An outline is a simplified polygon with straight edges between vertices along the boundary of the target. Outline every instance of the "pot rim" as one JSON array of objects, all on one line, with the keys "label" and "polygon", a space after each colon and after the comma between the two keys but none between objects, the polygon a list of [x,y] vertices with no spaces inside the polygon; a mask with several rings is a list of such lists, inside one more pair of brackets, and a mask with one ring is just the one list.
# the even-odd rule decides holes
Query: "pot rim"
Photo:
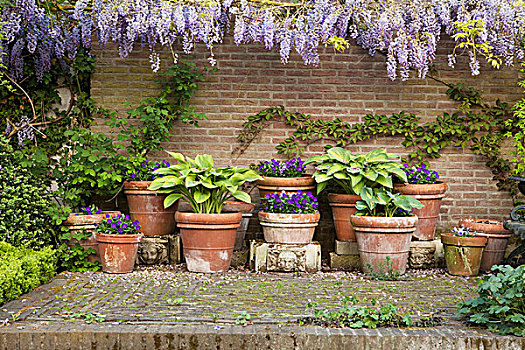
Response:
[{"label": "pot rim", "polygon": [[68,218],[64,221],[64,225],[69,226],[88,225],[101,222],[105,217],[108,213],[110,216],[116,215],[120,215],[123,213],[119,211],[103,211],[99,214],[91,214],[91,215],[79,213],[73,213],[69,214]]},{"label": "pot rim", "polygon": [[445,245],[461,246],[470,247],[485,247],[489,239],[485,236],[466,237],[462,237],[454,236],[453,233],[441,233],[440,238],[441,236],[441,242]]},{"label": "pot rim", "polygon": [[481,233],[495,235],[503,235],[512,234],[512,232],[508,230],[503,227],[503,221],[487,219],[469,218],[463,218],[459,221],[459,225],[466,227],[471,227],[475,231],[481,234]]},{"label": "pot rim", "polygon": [[258,216],[261,222],[270,223],[295,223],[299,224],[310,223],[314,223],[317,225],[321,217],[320,212],[312,213],[297,214],[289,213],[270,213],[263,211],[259,211]]},{"label": "pot rim", "polygon": [[144,233],[132,234],[109,234],[94,232],[94,236],[97,242],[108,243],[117,243],[115,244],[121,243],[126,244],[131,243],[131,244],[140,242],[144,236]]},{"label": "pot rim", "polygon": [[242,212],[218,213],[201,213],[187,212],[175,211],[175,219],[177,223],[194,224],[222,225],[223,224],[239,224],[242,219]]},{"label": "pot rim", "polygon": [[442,198],[446,192],[448,188],[448,184],[442,181],[438,181],[433,184],[420,184],[398,183],[394,183],[394,190],[406,195],[434,195],[438,196]]},{"label": "pot rim", "polygon": [[315,188],[315,180],[312,175],[307,174],[299,177],[263,177],[256,182],[257,186],[267,186],[288,187],[306,187],[310,188],[311,187]]},{"label": "pot rim", "polygon": [[360,195],[351,194],[347,194],[329,193],[327,196],[328,201],[330,206],[335,206],[347,204],[355,205],[356,202],[362,199]]},{"label": "pot rim", "polygon": [[354,228],[368,227],[377,228],[415,228],[418,222],[418,217],[414,215],[402,217],[395,217],[373,216],[369,216],[351,215],[350,220]]}]

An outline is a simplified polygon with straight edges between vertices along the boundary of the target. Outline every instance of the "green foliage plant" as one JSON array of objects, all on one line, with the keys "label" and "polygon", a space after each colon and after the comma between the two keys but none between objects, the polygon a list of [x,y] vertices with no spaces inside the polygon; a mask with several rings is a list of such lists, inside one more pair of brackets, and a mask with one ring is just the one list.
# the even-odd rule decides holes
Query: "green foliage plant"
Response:
[{"label": "green foliage plant", "polygon": [[209,155],[198,155],[193,159],[180,153],[168,152],[178,163],[166,168],[157,169],[154,174],[164,175],[154,180],[149,189],[162,193],[169,194],[164,201],[164,207],[169,207],[179,199],[184,198],[192,206],[194,213],[221,213],[225,200],[232,197],[244,202],[251,203],[251,198],[247,193],[242,191],[240,186],[247,182],[255,181],[262,178],[251,169],[234,167],[220,168],[214,168],[213,158]]},{"label": "green foliage plant", "polygon": [[390,256],[386,256],[385,260],[378,263],[377,267],[375,267],[369,263],[366,264],[366,268],[367,274],[372,280],[387,281],[391,281],[406,280],[410,278],[406,276],[401,275],[399,271],[393,269],[393,264],[391,260]]},{"label": "green foliage plant", "polygon": [[354,215],[361,216],[372,216],[399,217],[410,216],[413,208],[419,209],[423,207],[423,204],[415,198],[409,196],[405,196],[399,193],[392,193],[391,191],[380,188],[372,188],[372,194],[366,193],[366,197],[361,197],[364,199],[356,202],[356,207],[357,211]]},{"label": "green foliage plant", "polygon": [[0,242],[0,287],[0,305],[17,298],[23,294],[46,282],[56,274],[56,252],[49,247],[44,248],[38,251],[13,246],[5,242]]},{"label": "green foliage plant", "polygon": [[329,182],[334,182],[342,188],[346,194],[360,195],[367,202],[372,195],[374,188],[380,188],[385,187],[389,189],[393,189],[393,177],[399,181],[406,182],[407,178],[402,165],[396,160],[398,157],[392,154],[387,153],[385,149],[375,149],[366,154],[355,154],[341,147],[334,147],[329,149],[322,155],[311,156],[305,163],[308,164],[315,164],[316,170],[313,176],[317,183],[317,192],[319,193],[325,189]]},{"label": "green foliage plant", "polygon": [[314,317],[304,317],[298,320],[300,325],[317,325],[327,327],[336,327],[340,328],[344,327],[355,328],[370,328],[374,329],[380,327],[408,327],[414,325],[411,315],[408,313],[402,313],[398,310],[397,306],[392,303],[381,305],[374,299],[371,300],[371,306],[366,305],[360,306],[357,297],[343,297],[342,302],[343,306],[335,311],[330,311],[325,308],[319,307],[318,302],[308,302],[307,307],[313,311]]},{"label": "green foliage plant", "polygon": [[477,290],[479,297],[467,300],[458,304],[458,308],[456,315],[463,318],[470,324],[486,327],[489,331],[493,331],[503,335],[525,336],[525,264],[515,268],[507,265],[501,266],[496,265],[492,269],[492,274],[487,275],[478,283]]},{"label": "green foliage plant", "polygon": [[[514,149],[511,154],[513,157],[511,159],[515,166],[513,171],[514,175],[521,176],[525,176],[525,103],[525,98],[521,98],[513,107],[513,118],[506,121],[506,124],[509,130],[505,135],[513,141]],[[517,83],[521,88],[525,88],[525,79]],[[522,67],[521,72],[525,74],[525,62],[521,62]]]},{"label": "green foliage plant", "polygon": [[[57,249],[57,253],[59,258],[58,265],[59,269],[75,272],[95,271],[99,271],[102,267],[100,262],[96,261],[91,263],[87,258],[92,254],[96,254],[96,251],[92,248],[84,249],[77,241],[85,240],[92,236],[92,232],[84,230],[78,231],[73,233],[68,230],[60,233],[59,238],[60,244]],[[73,240],[75,242],[73,246],[68,245],[66,242]]]}]

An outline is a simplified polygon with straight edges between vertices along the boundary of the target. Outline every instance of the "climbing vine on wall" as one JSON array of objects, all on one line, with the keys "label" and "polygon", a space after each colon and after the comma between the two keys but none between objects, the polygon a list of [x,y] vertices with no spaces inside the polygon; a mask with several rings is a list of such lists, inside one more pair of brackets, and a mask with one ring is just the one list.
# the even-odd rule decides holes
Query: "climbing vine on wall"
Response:
[{"label": "climbing vine on wall", "polygon": [[499,189],[504,190],[511,190],[506,178],[512,168],[511,163],[501,155],[501,145],[506,133],[514,128],[511,117],[512,113],[508,104],[499,100],[492,104],[487,103],[480,92],[462,83],[458,84],[448,84],[447,95],[453,100],[459,102],[458,110],[451,113],[444,113],[432,121],[421,124],[418,116],[403,112],[395,113],[390,116],[367,114],[362,123],[348,123],[339,118],[334,120],[312,119],[310,115],[285,110],[283,106],[271,107],[249,117],[238,137],[240,144],[233,153],[241,155],[261,134],[268,125],[275,121],[284,122],[287,126],[295,128],[294,133],[276,146],[278,153],[290,157],[302,154],[308,145],[318,142],[329,142],[326,147],[345,146],[380,136],[400,136],[405,138],[402,143],[408,150],[408,161],[417,162],[440,157],[442,149],[449,146],[466,147],[476,154],[485,155],[487,166],[492,170]]}]

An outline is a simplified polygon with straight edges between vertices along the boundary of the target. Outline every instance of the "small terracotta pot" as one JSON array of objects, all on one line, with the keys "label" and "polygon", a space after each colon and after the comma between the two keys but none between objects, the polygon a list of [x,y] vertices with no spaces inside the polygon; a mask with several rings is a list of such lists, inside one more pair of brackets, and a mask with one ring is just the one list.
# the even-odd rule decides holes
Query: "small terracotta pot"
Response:
[{"label": "small terracotta pot", "polygon": [[410,244],[412,235],[415,230],[418,220],[417,216],[401,217],[385,217],[355,216],[351,216],[351,222],[355,230],[360,258],[363,271],[368,272],[372,269],[379,271],[381,262],[384,270],[387,256],[390,258],[392,270],[397,271],[401,274],[405,274],[410,248]]},{"label": "small terracotta pot", "polygon": [[504,229],[502,221],[479,219],[463,219],[459,221],[459,225],[469,229],[478,233],[479,236],[487,237],[487,244],[484,250],[480,266],[480,271],[490,271],[493,265],[500,264],[504,257],[509,238],[512,237],[511,231]]},{"label": "small terracotta pot", "polygon": [[245,248],[245,237],[248,226],[250,219],[253,215],[254,205],[253,203],[247,203],[240,201],[226,201],[223,208],[223,212],[242,212],[242,219],[239,227],[237,230],[235,243],[234,250],[237,251],[241,250]]},{"label": "small terracotta pot", "polygon": [[328,196],[328,201],[332,211],[337,240],[342,241],[356,241],[355,232],[350,220],[351,216],[355,214],[356,210],[355,205],[357,201],[361,200],[360,195],[338,194],[330,193]]},{"label": "small terracotta pot", "polygon": [[[71,213],[64,223],[64,225],[68,227],[69,231],[73,234],[83,230],[93,233],[95,232],[96,224],[100,223],[105,217],[105,215],[116,216],[122,213],[119,211],[107,211],[100,214],[86,215],[79,213]],[[70,247],[74,247],[77,242],[86,250],[90,248],[95,249],[95,254],[90,254],[87,259],[92,263],[97,261],[100,262],[100,257],[98,244],[93,234],[89,238],[81,240],[71,239],[65,243]]]},{"label": "small terracotta pot", "polygon": [[289,193],[295,193],[300,190],[304,192],[310,192],[314,193],[316,187],[314,178],[310,175],[305,176],[288,178],[284,177],[264,177],[256,182],[258,187],[261,200],[265,200],[266,194],[279,193],[283,191]]},{"label": "small terracotta pot", "polygon": [[152,181],[126,181],[124,184],[124,192],[127,197],[130,215],[131,219],[139,221],[142,233],[147,236],[154,236],[172,234],[175,230],[175,225],[174,214],[178,207],[178,201],[168,208],[164,208],[164,200],[168,194],[159,194],[155,191],[147,190]]},{"label": "small terracotta pot", "polygon": [[320,213],[302,214],[293,214],[271,213],[260,211],[258,214],[261,226],[262,226],[264,235],[265,241],[269,243],[292,244],[306,244],[311,243],[317,226],[320,219]]},{"label": "small terracotta pot", "polygon": [[444,198],[447,190],[447,184],[442,182],[438,182],[434,184],[394,184],[394,191],[417,199],[424,205],[421,209],[413,209],[412,213],[418,217],[418,224],[413,235],[414,239],[424,241],[433,240],[436,226],[439,216],[441,206],[442,198]]},{"label": "small terracotta pot", "polygon": [[184,255],[187,265],[188,270],[192,272],[199,272],[210,273],[228,271],[235,242],[237,229],[240,227],[242,216],[241,212],[232,213],[206,214],[182,212],[177,211],[175,214],[175,219],[180,230],[182,238]]},{"label": "small terracotta pot", "polygon": [[441,236],[441,241],[444,246],[444,251],[448,272],[453,275],[468,276],[476,276],[479,272],[483,251],[487,243],[487,238],[482,236],[468,237],[457,237],[450,233],[443,233]]},{"label": "small terracotta pot", "polygon": [[103,272],[110,273],[128,273],[133,271],[138,251],[138,245],[144,235],[142,234],[127,234],[123,235],[95,233],[96,239],[99,246],[102,268]]}]

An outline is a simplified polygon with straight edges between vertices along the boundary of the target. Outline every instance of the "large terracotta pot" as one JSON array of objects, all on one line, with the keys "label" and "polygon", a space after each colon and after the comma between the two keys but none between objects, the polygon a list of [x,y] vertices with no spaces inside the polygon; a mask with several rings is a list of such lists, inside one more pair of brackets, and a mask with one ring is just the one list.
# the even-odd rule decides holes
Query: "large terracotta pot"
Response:
[{"label": "large terracotta pot", "polygon": [[124,234],[126,235],[96,233],[95,235],[99,246],[101,260],[102,266],[102,270],[107,273],[128,273],[133,271],[138,251],[138,245],[144,235],[142,234]]},{"label": "large terracotta pot", "polygon": [[338,194],[330,193],[328,196],[328,201],[332,211],[337,240],[342,241],[356,241],[355,233],[350,218],[356,213],[355,203],[361,199],[360,195]]},{"label": "large terracotta pot", "polygon": [[311,243],[317,226],[320,219],[320,213],[302,214],[293,214],[271,213],[260,211],[258,214],[260,223],[263,229],[265,241],[269,243],[292,244],[306,244]]},{"label": "large terracotta pot", "polygon": [[509,238],[512,237],[512,233],[504,228],[502,221],[479,219],[463,219],[459,221],[459,225],[469,229],[478,233],[479,236],[487,237],[487,244],[484,249],[480,266],[480,271],[490,271],[493,265],[500,264],[504,257]]},{"label": "large terracotta pot", "polygon": [[442,182],[438,182],[434,184],[394,184],[394,191],[418,199],[424,206],[420,209],[413,209],[412,213],[418,217],[418,224],[414,233],[413,236],[416,240],[428,241],[434,239],[435,228],[439,217],[440,209],[442,200],[445,196],[445,192],[447,191],[447,184]]},{"label": "large terracotta pot", "polygon": [[130,215],[131,219],[139,221],[142,233],[147,236],[152,236],[165,235],[173,233],[175,229],[175,225],[174,214],[177,210],[178,206],[178,201],[168,208],[164,208],[164,200],[168,194],[159,194],[155,191],[147,190],[152,181],[126,181],[124,184],[124,192],[127,197]]},{"label": "large terracotta pot", "polygon": [[[85,215],[80,213],[71,213],[64,223],[69,229],[70,233],[74,234],[84,230],[93,233],[95,232],[96,224],[100,223],[105,217],[105,215],[116,216],[122,213],[119,211],[107,211],[100,214]],[[66,244],[70,247],[74,247],[77,242],[86,250],[91,249],[95,250],[95,254],[90,254],[88,257],[88,261],[93,263],[97,261],[100,262],[100,257],[98,244],[93,234],[86,239],[79,240],[75,239],[70,239]]]},{"label": "large terracotta pot", "polygon": [[387,217],[355,216],[351,216],[351,222],[355,230],[360,258],[363,271],[368,272],[372,269],[379,272],[382,263],[384,269],[388,256],[392,265],[392,270],[397,271],[401,274],[405,274],[410,248],[410,244],[412,235],[415,230],[418,220],[417,216],[399,217]]},{"label": "large terracotta pot", "polygon": [[238,230],[243,215],[239,212],[233,213],[205,214],[182,212],[177,211],[175,214],[175,219],[180,230],[182,239],[184,255],[187,265],[188,271],[210,273],[228,271],[235,243],[237,228]]},{"label": "large terracotta pot", "polygon": [[279,193],[283,191],[289,193],[294,193],[300,190],[304,192],[310,192],[314,193],[316,185],[313,177],[309,175],[305,176],[288,178],[284,177],[264,177],[256,182],[258,187],[261,200],[264,200],[266,195],[274,193]]},{"label": "large terracotta pot", "polygon": [[254,205],[253,203],[247,203],[240,201],[226,201],[223,208],[223,212],[242,212],[242,219],[239,227],[237,230],[234,249],[236,251],[242,250],[246,247],[245,242],[245,237],[246,233],[249,223],[250,219],[253,215]]},{"label": "large terracotta pot", "polygon": [[482,255],[487,242],[487,238],[482,236],[468,237],[457,237],[450,233],[441,234],[441,240],[444,246],[444,251],[447,268],[450,274],[464,276],[476,276],[479,272]]}]

